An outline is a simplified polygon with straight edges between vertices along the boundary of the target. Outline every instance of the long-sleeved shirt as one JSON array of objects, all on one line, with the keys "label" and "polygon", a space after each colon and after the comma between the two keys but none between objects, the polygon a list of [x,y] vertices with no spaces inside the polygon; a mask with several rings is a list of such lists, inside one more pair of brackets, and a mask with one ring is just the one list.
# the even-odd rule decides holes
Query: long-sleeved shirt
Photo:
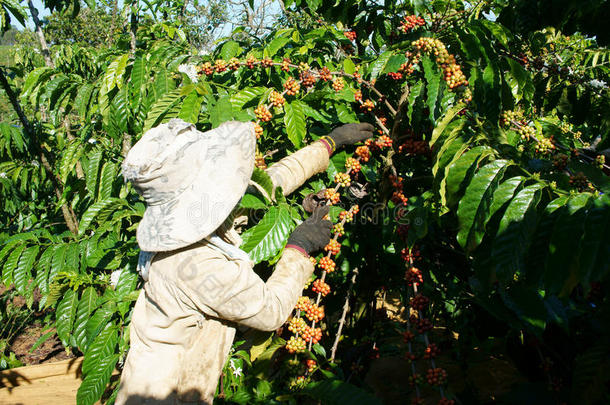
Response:
[{"label": "long-sleeved shirt", "polygon": [[[185,403],[212,404],[218,381],[234,339],[237,324],[268,331],[278,329],[289,316],[313,271],[313,266],[306,256],[294,249],[286,248],[266,283],[254,272],[250,262],[230,258],[202,241],[176,251],[158,253],[150,267],[149,278],[139,296],[134,309],[130,329],[131,345],[121,379],[122,384],[115,404],[178,404]],[[330,154],[322,142],[315,142],[274,164],[267,171],[275,187],[281,187],[285,195],[293,192],[313,175],[327,169]]]}]

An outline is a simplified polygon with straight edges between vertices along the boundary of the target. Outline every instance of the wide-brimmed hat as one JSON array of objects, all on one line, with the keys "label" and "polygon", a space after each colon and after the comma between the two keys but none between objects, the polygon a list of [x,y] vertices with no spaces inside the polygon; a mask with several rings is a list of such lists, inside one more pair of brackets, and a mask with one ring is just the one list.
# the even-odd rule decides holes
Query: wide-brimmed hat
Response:
[{"label": "wide-brimmed hat", "polygon": [[179,119],[173,119],[146,132],[129,152],[123,164],[123,175],[134,187],[146,202],[147,208],[137,230],[137,239],[141,250],[156,252],[175,250],[199,241],[214,232],[228,216],[244,194],[253,171],[255,154],[255,141],[254,124],[233,121],[225,123],[215,129],[204,132],[199,131],[191,124]]}]

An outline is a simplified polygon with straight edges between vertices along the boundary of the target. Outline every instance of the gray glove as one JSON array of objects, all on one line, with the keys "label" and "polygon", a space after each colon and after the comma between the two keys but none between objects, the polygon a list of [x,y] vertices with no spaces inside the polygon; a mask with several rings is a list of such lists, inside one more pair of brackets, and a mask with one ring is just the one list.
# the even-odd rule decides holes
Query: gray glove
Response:
[{"label": "gray glove", "polygon": [[311,216],[297,227],[292,233],[287,242],[288,245],[293,245],[303,248],[308,254],[322,248],[328,244],[330,239],[332,223],[330,221],[322,219],[322,218],[329,213],[330,206],[322,206],[315,209]]},{"label": "gray glove", "polygon": [[374,126],[368,123],[349,123],[336,128],[328,136],[336,143],[335,149],[339,149],[341,146],[354,144],[360,141],[362,141],[373,136]]}]

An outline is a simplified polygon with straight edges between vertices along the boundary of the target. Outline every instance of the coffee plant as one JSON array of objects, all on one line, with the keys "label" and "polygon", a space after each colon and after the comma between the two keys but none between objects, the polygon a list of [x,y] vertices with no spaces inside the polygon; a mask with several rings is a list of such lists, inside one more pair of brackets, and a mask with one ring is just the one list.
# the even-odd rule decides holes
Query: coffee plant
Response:
[{"label": "coffee plant", "polygon": [[[1,281],[12,293],[24,297],[29,307],[45,312],[49,331],[42,339],[56,334],[67,351],[84,357],[77,404],[111,403],[119,387],[111,373],[121,368],[128,350],[130,314],[143,283],[135,270],[138,253],[135,231],[146,206],[122,179],[119,167],[126,153],[144,132],[175,117],[193,123],[203,132],[230,120],[255,121],[258,140],[253,190],[243,197],[240,208],[249,217],[240,247],[249,254],[262,278],[270,274],[292,230],[319,205],[329,205],[334,237],[313,260],[317,268],[289,320],[277,332],[241,331],[218,384],[217,403],[393,403],[387,395],[396,394],[402,404],[504,403],[608,403],[610,345],[608,286],[610,246],[610,166],[609,75],[610,53],[601,16],[608,12],[606,3],[569,1],[548,16],[542,2],[441,0],[396,2],[293,0],[281,2],[283,16],[262,35],[244,23],[204,53],[199,51],[181,12],[187,5],[125,2],[127,19],[111,44],[93,46],[80,42],[41,44],[41,54],[26,47],[13,48],[13,66],[0,66],[0,83],[12,110],[0,123]],[[275,188],[264,170],[281,158],[328,134],[337,124],[367,122],[376,126],[376,137],[333,153],[328,169],[288,196]],[[485,397],[472,370],[480,357],[510,359],[512,385]],[[392,373],[402,379],[397,386],[372,384],[371,374],[386,359],[400,360]],[[7,30],[11,15],[19,22],[27,15],[18,1],[0,1],[1,30]],[[78,14],[80,3],[44,2],[49,9]],[[2,364],[17,364],[3,345]]]}]

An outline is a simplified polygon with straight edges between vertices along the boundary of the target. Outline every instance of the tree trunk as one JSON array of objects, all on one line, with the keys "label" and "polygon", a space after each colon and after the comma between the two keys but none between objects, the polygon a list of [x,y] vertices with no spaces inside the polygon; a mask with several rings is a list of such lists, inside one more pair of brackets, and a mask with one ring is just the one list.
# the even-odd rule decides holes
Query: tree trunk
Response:
[{"label": "tree trunk", "polygon": [[135,5],[131,5],[130,31],[131,42],[130,43],[131,53],[134,54],[136,50],[136,37],[138,25],[138,21],[139,5],[136,0]]},{"label": "tree trunk", "polygon": [[45,62],[48,67],[54,67],[54,64],[50,56],[50,51],[43,32],[40,21],[38,18],[38,10],[34,6],[32,0],[28,0],[28,5],[33,21],[35,25],[35,31],[37,35]]},{"label": "tree trunk", "polygon": [[[55,194],[59,202],[63,195],[63,187],[60,181],[54,174],[50,161],[50,157],[39,142],[37,135],[31,124],[25,115],[16,96],[5,77],[3,69],[0,68],[0,85],[5,91],[9,99],[21,122],[25,132],[29,139],[34,150],[41,162],[44,169],[53,185]],[[67,203],[61,206],[62,213],[67,226],[74,235],[78,234],[78,224],[75,213]]]}]

